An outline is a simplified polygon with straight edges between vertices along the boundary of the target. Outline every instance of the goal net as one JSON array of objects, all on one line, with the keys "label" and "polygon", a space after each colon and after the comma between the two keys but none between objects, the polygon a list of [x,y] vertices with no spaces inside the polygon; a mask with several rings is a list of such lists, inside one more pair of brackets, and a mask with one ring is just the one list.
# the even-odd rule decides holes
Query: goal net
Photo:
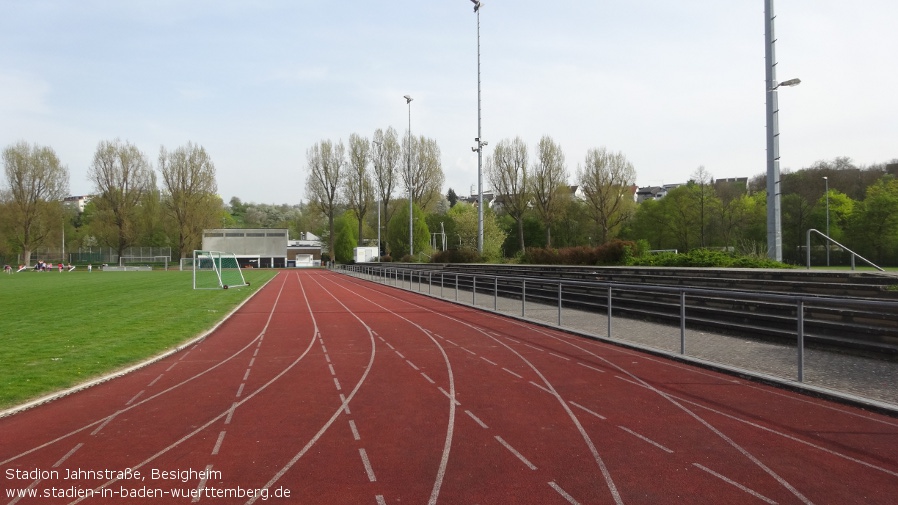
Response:
[{"label": "goal net", "polygon": [[248,285],[234,253],[195,250],[193,256],[193,289],[214,289],[244,286]]}]

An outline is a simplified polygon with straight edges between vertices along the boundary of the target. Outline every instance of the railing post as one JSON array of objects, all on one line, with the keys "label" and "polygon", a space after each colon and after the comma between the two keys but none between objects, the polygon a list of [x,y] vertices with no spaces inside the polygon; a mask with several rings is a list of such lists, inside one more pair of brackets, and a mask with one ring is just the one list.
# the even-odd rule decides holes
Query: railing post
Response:
[{"label": "railing post", "polygon": [[522,305],[522,309],[521,316],[525,318],[526,312],[526,280],[522,280],[522,289],[521,293]]},{"label": "railing post", "polygon": [[563,294],[562,293],[562,283],[559,279],[558,290],[558,312],[557,323],[559,327],[562,325],[562,298]]},{"label": "railing post", "polygon": [[612,320],[612,288],[609,284],[607,292],[607,337],[611,340]]},{"label": "railing post", "polygon": [[800,297],[797,303],[797,373],[799,382],[803,382],[804,376],[804,300]]},{"label": "railing post", "polygon": [[686,337],[686,295],[685,291],[681,291],[680,294],[680,353],[685,355]]},{"label": "railing post", "polygon": [[455,301],[458,302],[459,300],[459,273],[455,273]]},{"label": "railing post", "polygon": [[444,298],[444,272],[441,272],[440,280],[441,282],[440,297],[441,299]]},{"label": "railing post", "polygon": [[494,277],[494,312],[498,312],[498,277]]},{"label": "railing post", "polygon": [[429,272],[428,274],[429,279],[428,284],[428,293],[429,295],[432,294],[432,272]]},{"label": "railing post", "polygon": [[472,279],[472,305],[476,305],[476,274]]}]

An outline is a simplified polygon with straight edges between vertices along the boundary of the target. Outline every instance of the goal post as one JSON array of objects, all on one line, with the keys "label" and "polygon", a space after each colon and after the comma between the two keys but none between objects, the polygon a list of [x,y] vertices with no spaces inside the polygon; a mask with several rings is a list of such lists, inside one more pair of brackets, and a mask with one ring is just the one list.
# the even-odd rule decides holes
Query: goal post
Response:
[{"label": "goal post", "polygon": [[231,287],[248,286],[235,254],[224,252],[195,250],[193,254],[193,289],[227,289]]}]

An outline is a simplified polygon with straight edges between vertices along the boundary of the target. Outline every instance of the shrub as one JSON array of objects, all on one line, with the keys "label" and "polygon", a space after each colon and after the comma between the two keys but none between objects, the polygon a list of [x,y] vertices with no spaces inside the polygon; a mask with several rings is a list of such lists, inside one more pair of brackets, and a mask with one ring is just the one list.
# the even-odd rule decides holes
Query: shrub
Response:
[{"label": "shrub", "polygon": [[521,262],[529,264],[566,265],[618,265],[627,264],[629,260],[635,253],[637,246],[634,242],[624,241],[613,241],[597,247],[581,246],[559,249],[531,248],[521,257]]},{"label": "shrub", "polygon": [[467,248],[460,249],[448,249],[450,250],[436,252],[433,256],[431,261],[434,263],[476,263],[482,261],[482,260],[477,251]]}]

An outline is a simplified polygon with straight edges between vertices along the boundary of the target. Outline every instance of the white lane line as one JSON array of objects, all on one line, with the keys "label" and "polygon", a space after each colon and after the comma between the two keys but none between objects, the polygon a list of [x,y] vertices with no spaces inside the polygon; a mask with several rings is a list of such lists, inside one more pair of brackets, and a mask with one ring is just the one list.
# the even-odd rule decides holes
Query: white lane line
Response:
[{"label": "white lane line", "polygon": [[58,467],[64,462],[79,449],[84,445],[83,443],[79,443],[61,458],[53,465],[54,468]]},{"label": "white lane line", "polygon": [[258,347],[254,352],[253,357],[256,357],[258,355],[259,349]]},{"label": "white lane line", "polygon": [[328,354],[325,354],[324,356],[327,362],[330,363],[331,363],[331,360]]},{"label": "white lane line", "polygon": [[383,496],[384,495],[376,495],[375,497],[378,505],[387,505],[387,503]]},{"label": "white lane line", "polygon": [[225,430],[222,430],[219,435],[211,454],[215,455],[219,454],[220,449],[224,439],[226,432]]},{"label": "white lane line", "polygon": [[497,441],[523,462],[526,466],[532,470],[536,470],[538,468],[528,460],[519,452],[513,447],[505,441],[499,435],[495,436]]},{"label": "white lane line", "polygon": [[575,500],[572,496],[565,491],[557,484],[553,481],[548,483],[549,485],[572,505],[579,505],[579,502]]},{"label": "white lane line", "polygon": [[487,425],[469,410],[465,410],[465,413],[470,417],[479,425],[483,428],[485,429],[489,429]]},{"label": "white lane line", "polygon": [[503,367],[502,370],[503,370],[512,375],[520,379],[524,379],[522,378],[524,377],[508,369]]},{"label": "white lane line", "polygon": [[453,401],[455,405],[460,405],[460,402],[459,402],[455,399],[446,391],[441,387],[438,387],[438,390],[442,392],[446,397]]},{"label": "white lane line", "polygon": [[498,366],[498,364],[494,362],[493,362],[486,358],[482,356],[480,356],[481,359],[492,365],[497,366]]},{"label": "white lane line", "polygon": [[370,482],[375,482],[376,478],[373,469],[369,460],[366,452],[364,448],[360,448],[359,451],[362,460],[368,477]]},{"label": "white lane line", "polygon": [[175,362],[165,370],[166,372],[170,371],[176,366],[178,362]]},{"label": "white lane line", "polygon": [[334,376],[336,375],[335,372],[334,368],[332,364],[330,364],[328,365],[331,375]]},{"label": "white lane line", "polygon": [[194,503],[199,501],[203,493],[203,491],[206,485],[207,480],[211,470],[212,466],[211,464],[206,466],[205,472],[203,472],[204,476],[200,481],[197,490],[197,494],[192,500]]},{"label": "white lane line", "polygon": [[395,352],[400,358],[405,359],[406,359],[405,356],[398,351],[395,351]]},{"label": "white lane line", "polygon": [[545,352],[544,349],[539,348],[525,343],[522,343],[522,345],[541,352]]},{"label": "white lane line", "polygon": [[419,371],[420,369],[413,363],[409,360],[406,360],[406,361],[414,370]]},{"label": "white lane line", "polygon": [[336,388],[339,392],[341,389],[341,387],[338,378],[334,377],[333,380]]},{"label": "white lane line", "polygon": [[712,470],[698,463],[693,463],[693,465],[714,476],[722,480],[763,501],[772,505],[776,505],[776,502],[744,486]]},{"label": "white lane line", "polygon": [[106,426],[117,416],[119,412],[118,412],[110,416],[109,416],[109,417],[95,429],[91,432],[92,436],[97,434],[98,433]]},{"label": "white lane line", "polygon": [[327,354],[328,354],[328,353],[325,346],[322,344],[321,346],[324,353]]},{"label": "white lane line", "polygon": [[475,356],[477,356],[477,353],[466,348],[462,346],[459,346],[461,349]]},{"label": "white lane line", "polygon": [[445,341],[453,345],[458,346],[460,345],[451,340],[447,339],[445,339]]},{"label": "white lane line", "polygon": [[674,451],[648,438],[625,427],[619,425],[619,428],[644,441],[670,454],[672,454]]},{"label": "white lane line", "polygon": [[569,401],[570,404],[596,417],[602,420],[606,420],[607,418],[593,411],[588,408],[577,403],[573,401]]},{"label": "white lane line", "polygon": [[532,381],[529,381],[529,383],[538,388],[550,394],[554,394],[552,395],[556,394],[554,393],[545,387]]},{"label": "white lane line", "polygon": [[550,355],[569,361],[571,361],[571,358],[564,356],[551,352],[549,352]]},{"label": "white lane line", "polygon": [[245,383],[241,383],[235,396],[239,398],[242,394],[245,387]]},{"label": "white lane line", "polygon": [[432,384],[435,384],[435,381],[428,376],[428,375],[423,372],[420,374],[428,381]]},{"label": "white lane line", "polygon": [[238,402],[234,402],[231,407],[228,411],[227,416],[225,420],[226,425],[230,424],[235,410],[238,405]]},{"label": "white lane line", "polygon": [[349,415],[351,414],[348,403],[346,400],[345,395],[341,393],[340,396],[341,403],[343,404],[343,409],[345,413],[345,414]]},{"label": "white lane line", "polygon": [[245,381],[247,380],[250,373],[250,369],[247,369],[243,378],[243,381]]},{"label": "white lane line", "polygon": [[578,364],[589,369],[602,373],[605,373],[605,370],[602,370],[598,368],[591,366],[581,362],[578,362]]},{"label": "white lane line", "polygon": [[178,361],[181,361],[185,359],[190,352],[190,350],[189,350],[180,357]]},{"label": "white lane line", "polygon": [[391,343],[385,342],[385,344],[386,344],[389,349],[390,347],[390,349],[395,351],[395,347],[390,344]]},{"label": "white lane line", "polygon": [[354,440],[359,441],[360,439],[360,435],[354,422],[354,420],[349,420],[349,425],[351,429],[353,436]]},{"label": "white lane line", "polygon": [[250,361],[248,366],[251,367],[254,365],[254,362],[256,358],[255,357],[251,358],[251,361]]},{"label": "white lane line", "polygon": [[145,392],[145,390],[141,390],[124,405],[130,405]]},{"label": "white lane line", "polygon": [[161,374],[149,383],[147,387],[151,387],[162,378],[164,374]]}]

